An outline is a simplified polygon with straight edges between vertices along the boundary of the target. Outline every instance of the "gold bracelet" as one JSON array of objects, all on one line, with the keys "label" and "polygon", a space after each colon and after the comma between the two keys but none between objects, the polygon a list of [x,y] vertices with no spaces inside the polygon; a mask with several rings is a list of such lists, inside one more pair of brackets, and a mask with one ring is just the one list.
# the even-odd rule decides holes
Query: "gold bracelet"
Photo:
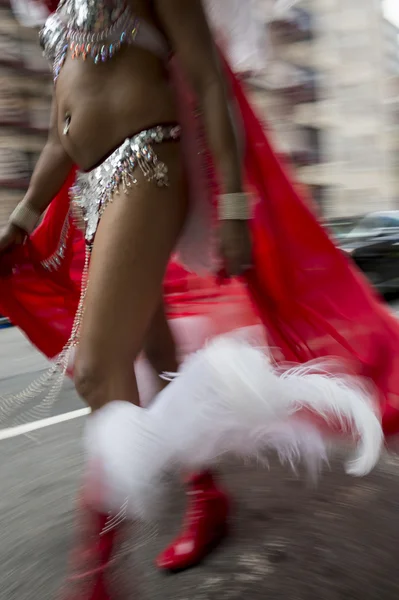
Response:
[{"label": "gold bracelet", "polygon": [[249,220],[251,216],[250,195],[243,193],[232,193],[230,194],[223,194],[219,196],[218,211],[219,220]]},{"label": "gold bracelet", "polygon": [[17,206],[12,213],[9,219],[9,222],[20,228],[28,234],[32,233],[40,220],[41,216],[40,212],[25,203],[21,202]]}]

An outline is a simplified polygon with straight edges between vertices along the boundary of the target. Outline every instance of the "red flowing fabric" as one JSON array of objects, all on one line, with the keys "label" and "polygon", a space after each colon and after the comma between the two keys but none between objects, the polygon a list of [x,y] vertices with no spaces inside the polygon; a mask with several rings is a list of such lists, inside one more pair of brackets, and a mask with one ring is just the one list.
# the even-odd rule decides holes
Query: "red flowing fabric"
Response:
[{"label": "red flowing fabric", "polygon": [[[298,362],[325,356],[332,356],[344,358],[354,371],[372,379],[380,391],[384,429],[387,435],[399,432],[399,325],[348,259],[334,246],[304,200],[300,197],[270,144],[261,124],[249,104],[239,81],[226,64],[226,72],[240,110],[246,138],[245,174],[249,185],[259,199],[252,224],[254,251],[254,269],[247,274],[244,281],[221,285],[211,277],[202,278],[189,273],[179,263],[171,262],[166,275],[164,287],[166,305],[170,317],[211,314],[217,309],[220,316],[229,305],[228,314],[236,326],[249,323],[251,318],[246,309],[248,293],[255,311],[265,326],[269,344],[279,350],[279,359]],[[27,243],[3,257],[0,266],[0,312],[21,328],[34,345],[48,357],[56,356],[68,340],[79,298],[85,248],[83,237],[71,219],[64,258],[59,269],[49,272],[42,265],[59,247],[62,228],[69,213],[69,189],[74,177],[73,172],[48,209],[42,223]]]},{"label": "red flowing fabric", "polygon": [[59,0],[44,0],[44,3],[45,5],[48,9],[50,13],[51,13],[55,12],[59,4]]}]

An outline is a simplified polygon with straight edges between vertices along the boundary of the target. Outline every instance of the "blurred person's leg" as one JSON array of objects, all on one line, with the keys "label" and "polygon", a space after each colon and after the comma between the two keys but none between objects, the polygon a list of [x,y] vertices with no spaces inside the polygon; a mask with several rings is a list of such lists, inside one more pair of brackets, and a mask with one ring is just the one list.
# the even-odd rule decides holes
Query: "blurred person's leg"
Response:
[{"label": "blurred person's leg", "polygon": [[[157,145],[157,156],[168,165],[168,185],[163,187],[147,181],[144,174],[137,169],[135,173],[137,183],[125,191],[121,188],[118,195],[105,208],[97,228],[91,254],[88,282],[73,375],[77,392],[94,413],[115,400],[140,405],[139,395],[133,362],[143,349],[147,333],[158,306],[165,270],[185,221],[187,209],[187,195],[179,143],[173,142]],[[102,514],[99,508],[104,506],[103,495],[106,478],[101,465],[89,464],[80,504],[80,526],[78,530],[78,544],[72,556],[73,571],[68,583],[67,598],[72,600],[115,600],[118,590],[115,586],[113,577],[114,561],[120,549],[119,540],[125,529],[123,505],[120,514]]]},{"label": "blurred person's leg", "polygon": [[[227,496],[217,485],[213,475],[209,470],[191,475],[186,478],[187,492],[187,508],[182,530],[172,542],[157,558],[157,565],[160,569],[169,570],[180,570],[189,568],[199,563],[224,536],[227,530],[228,508]],[[152,320],[150,328],[145,341],[144,350],[146,357],[157,375],[161,377],[163,373],[176,373],[178,369],[178,360],[176,346],[172,333],[165,314],[163,303],[160,303],[158,310]],[[160,378],[161,385],[165,386],[168,382]]]}]

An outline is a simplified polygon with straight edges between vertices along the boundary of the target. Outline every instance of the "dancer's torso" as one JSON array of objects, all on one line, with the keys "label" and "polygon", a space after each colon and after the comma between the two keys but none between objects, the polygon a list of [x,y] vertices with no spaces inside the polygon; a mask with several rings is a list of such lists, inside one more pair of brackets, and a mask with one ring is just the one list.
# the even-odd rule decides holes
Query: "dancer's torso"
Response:
[{"label": "dancer's torso", "polygon": [[[96,164],[128,136],[149,126],[177,120],[175,99],[169,83],[167,69],[168,47],[164,38],[156,26],[151,7],[151,0],[64,0],[55,15],[50,18],[42,33],[42,41],[47,57],[54,62],[55,92],[58,108],[58,125],[60,137],[68,153],[82,169],[88,169]],[[69,114],[70,122],[68,133],[64,136],[65,120]]]}]

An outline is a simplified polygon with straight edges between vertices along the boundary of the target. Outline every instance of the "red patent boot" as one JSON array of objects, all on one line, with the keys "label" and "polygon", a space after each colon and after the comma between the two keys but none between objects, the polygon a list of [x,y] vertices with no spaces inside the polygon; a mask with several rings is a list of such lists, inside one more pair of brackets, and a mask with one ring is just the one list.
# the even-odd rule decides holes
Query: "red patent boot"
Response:
[{"label": "red patent boot", "polygon": [[158,557],[156,563],[161,570],[177,571],[187,569],[200,563],[209,553],[226,535],[228,526],[229,506],[226,494],[217,487],[211,473],[205,472],[191,478],[189,484],[190,488],[188,492],[189,501],[182,532]]},{"label": "red patent boot", "polygon": [[61,594],[60,600],[126,600],[127,596],[121,591],[120,584],[116,577],[116,563],[120,556],[117,551],[122,545],[122,538],[126,525],[122,518],[111,519],[108,515],[99,513],[83,498],[79,503],[78,521],[76,547],[72,550],[70,572]]}]

